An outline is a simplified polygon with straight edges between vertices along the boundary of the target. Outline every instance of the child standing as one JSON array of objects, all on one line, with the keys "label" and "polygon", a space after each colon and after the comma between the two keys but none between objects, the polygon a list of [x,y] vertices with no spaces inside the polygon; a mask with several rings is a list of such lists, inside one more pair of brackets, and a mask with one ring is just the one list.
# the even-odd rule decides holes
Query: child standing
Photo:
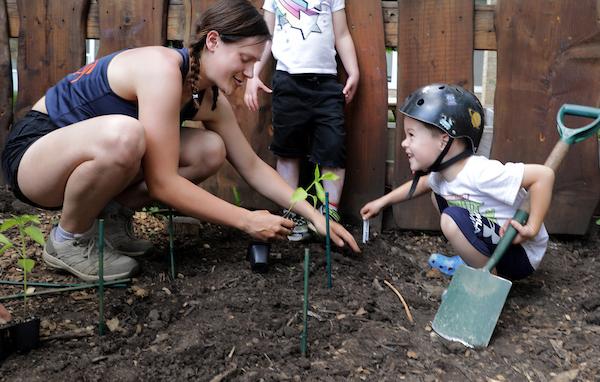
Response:
[{"label": "child standing", "polygon": [[[306,157],[322,168],[322,172],[332,172],[340,178],[336,181],[324,181],[324,190],[329,193],[330,213],[333,219],[340,221],[337,209],[341,197],[345,174],[345,151],[344,104],[351,101],[356,91],[359,75],[357,60],[352,38],[348,29],[345,12],[345,0],[307,0],[303,5],[287,0],[265,0],[263,7],[265,20],[273,36],[271,50],[268,43],[261,59],[254,65],[254,77],[248,80],[245,95],[245,102],[250,110],[258,111],[258,89],[274,94],[272,104],[274,136],[269,149],[278,157],[276,167],[277,171],[292,188],[298,188],[300,160]],[[273,91],[258,78],[271,52],[277,61],[276,71],[273,77]],[[293,234],[289,236],[289,240],[301,240],[309,236],[307,224],[303,218],[296,217]],[[337,77],[336,50],[348,75],[345,85],[338,84]]]},{"label": "child standing", "polygon": [[[503,163],[475,155],[483,132],[483,108],[475,96],[459,86],[440,84],[432,84],[419,89],[409,96],[400,110],[404,115],[404,129],[406,137],[401,143],[408,157],[411,171],[415,174],[414,179],[397,188],[390,193],[363,206],[360,213],[364,219],[377,215],[386,205],[404,201],[432,190],[436,205],[441,213],[440,225],[443,233],[459,256],[449,258],[439,255],[430,264],[449,274],[463,261],[473,267],[482,267],[491,255],[509,223],[518,231],[514,241],[495,268],[496,273],[502,277],[514,280],[527,277],[538,267],[546,251],[548,236],[543,221],[549,207],[554,179],[554,171],[544,165],[516,163]],[[511,219],[526,194],[525,188],[529,192],[531,203],[529,220],[524,226]]]}]

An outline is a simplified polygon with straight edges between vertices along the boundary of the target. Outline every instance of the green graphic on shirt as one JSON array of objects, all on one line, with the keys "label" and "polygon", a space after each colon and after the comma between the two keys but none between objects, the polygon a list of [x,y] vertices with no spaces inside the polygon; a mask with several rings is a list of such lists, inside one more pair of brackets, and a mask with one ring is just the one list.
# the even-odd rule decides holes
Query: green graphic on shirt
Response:
[{"label": "green graphic on shirt", "polygon": [[464,198],[459,200],[448,200],[448,204],[451,206],[456,206],[467,210],[472,213],[477,213],[495,223],[496,223],[495,213],[495,209],[489,209],[484,211],[480,211],[480,207],[481,207],[483,203],[475,201],[465,200]]}]

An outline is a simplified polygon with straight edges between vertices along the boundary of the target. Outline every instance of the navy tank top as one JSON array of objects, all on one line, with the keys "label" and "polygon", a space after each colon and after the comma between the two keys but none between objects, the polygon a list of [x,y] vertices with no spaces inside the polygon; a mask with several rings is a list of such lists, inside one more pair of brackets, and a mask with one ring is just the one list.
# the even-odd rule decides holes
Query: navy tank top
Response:
[{"label": "navy tank top", "polygon": [[[113,92],[109,85],[107,74],[107,68],[112,59],[122,51],[118,51],[99,59],[66,76],[46,92],[45,102],[49,117],[56,126],[63,127],[80,121],[99,116],[111,114],[122,114],[138,119],[138,106],[136,101],[125,100]],[[186,76],[189,68],[189,54],[187,48],[175,49],[183,57],[183,62],[180,68],[183,80]]]}]

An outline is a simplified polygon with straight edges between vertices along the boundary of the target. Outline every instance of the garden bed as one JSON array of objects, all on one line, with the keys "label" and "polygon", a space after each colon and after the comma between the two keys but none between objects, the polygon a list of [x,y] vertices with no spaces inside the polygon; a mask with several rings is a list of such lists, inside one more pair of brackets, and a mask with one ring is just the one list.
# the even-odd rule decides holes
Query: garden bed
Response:
[{"label": "garden bed", "polygon": [[[450,252],[444,238],[434,233],[388,231],[370,241],[359,256],[333,252],[333,289],[327,289],[324,248],[321,243],[277,243],[272,246],[269,273],[252,273],[245,255],[250,239],[233,230],[203,223],[199,235],[176,235],[176,281],[169,278],[168,236],[163,221],[138,212],[136,228],[139,234],[153,240],[157,250],[140,260],[142,272],[129,287],[107,289],[105,315],[111,329],[103,338],[98,336],[98,299],[93,290],[30,298],[30,310],[42,319],[42,346],[26,355],[11,355],[0,367],[0,379],[9,381],[68,380],[102,381],[171,380],[236,380],[245,381],[320,380],[417,381],[454,380],[535,381],[596,380],[600,374],[600,297],[598,287],[600,231],[594,224],[588,237],[552,238],[546,257],[536,275],[514,284],[488,349],[474,350],[441,341],[431,332],[431,323],[449,279],[426,266],[430,252]],[[308,341],[308,358],[300,356],[300,336],[302,328],[303,262],[306,245],[311,252]],[[74,277],[46,268],[39,249],[31,255],[37,262],[29,281],[78,282]],[[20,273],[6,254],[0,258],[3,279],[19,280]],[[415,323],[410,322],[400,301],[384,281],[398,289],[410,307]],[[5,197],[1,202],[4,217],[22,208]],[[4,303],[17,316],[23,313],[22,300]],[[46,234],[57,215],[42,213],[43,229]],[[2,296],[20,292],[17,287],[2,285]]]}]

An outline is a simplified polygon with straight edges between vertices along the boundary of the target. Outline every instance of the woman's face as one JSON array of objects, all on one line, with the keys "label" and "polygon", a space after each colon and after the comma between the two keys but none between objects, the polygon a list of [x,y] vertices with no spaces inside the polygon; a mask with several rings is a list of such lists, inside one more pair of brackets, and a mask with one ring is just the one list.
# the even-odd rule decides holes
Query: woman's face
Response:
[{"label": "woman's face", "polygon": [[206,52],[201,55],[207,58],[201,66],[208,80],[215,84],[219,89],[227,95],[232,94],[237,88],[242,86],[245,80],[253,77],[254,65],[260,58],[265,47],[265,43],[264,39],[256,37],[251,37],[232,43],[225,43],[216,32],[211,32],[207,37],[207,41]]}]

